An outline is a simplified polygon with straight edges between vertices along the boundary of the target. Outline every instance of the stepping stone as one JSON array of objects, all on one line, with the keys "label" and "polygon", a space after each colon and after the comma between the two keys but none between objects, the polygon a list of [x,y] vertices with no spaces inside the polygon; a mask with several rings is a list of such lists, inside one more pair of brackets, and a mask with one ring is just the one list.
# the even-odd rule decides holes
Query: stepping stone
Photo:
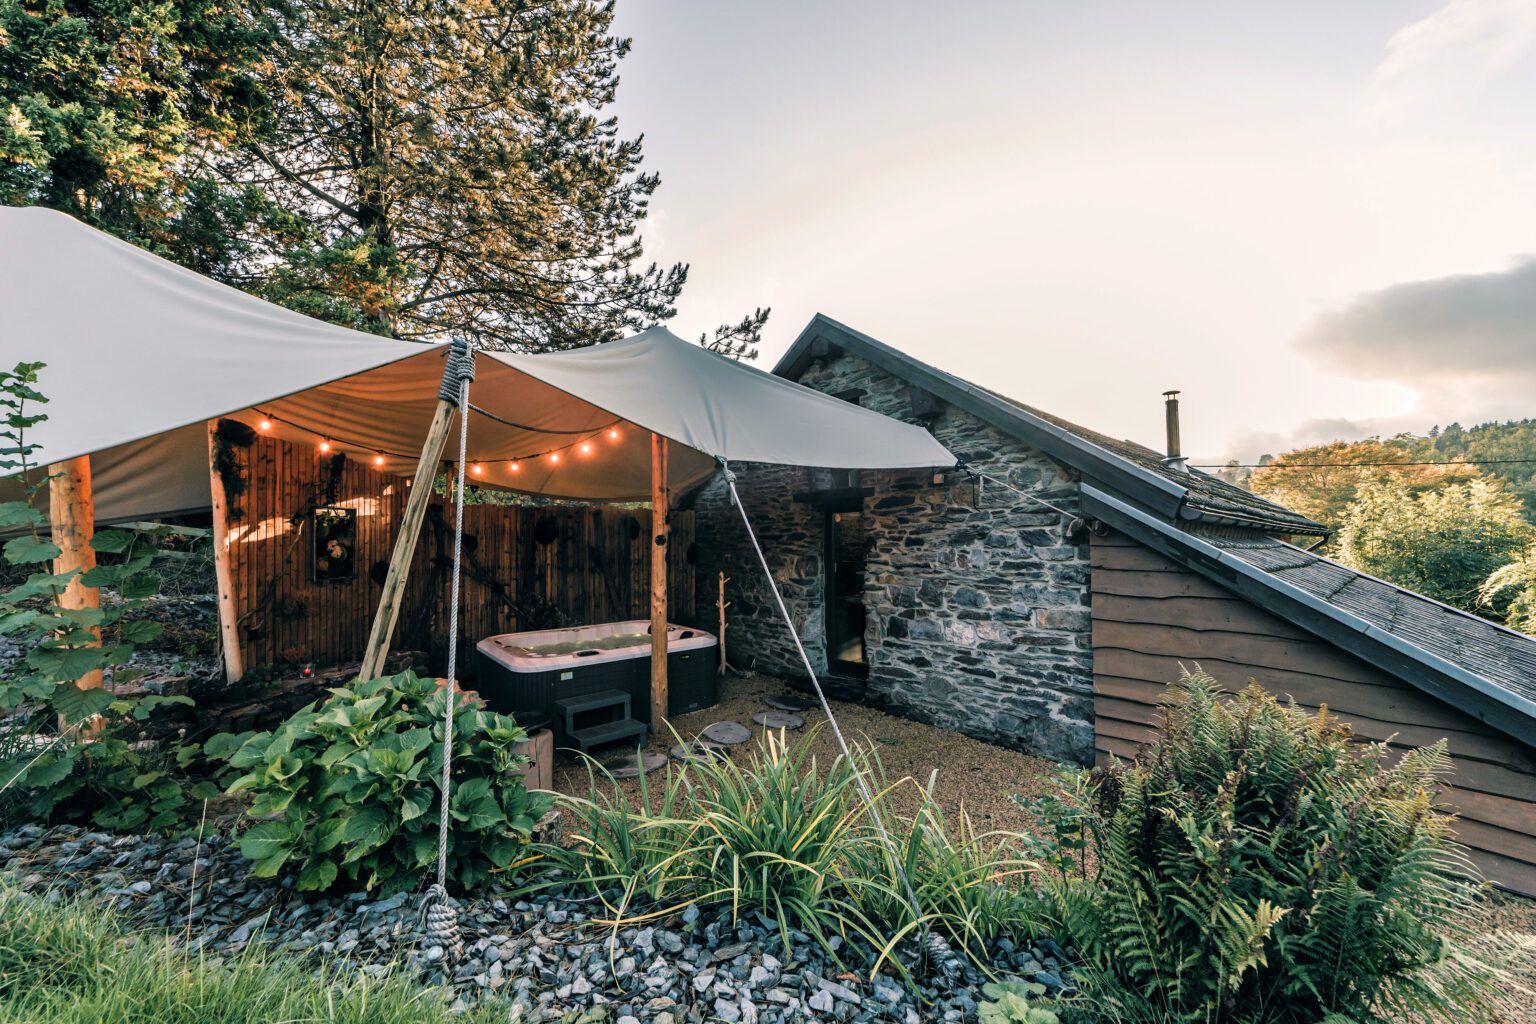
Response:
[{"label": "stepping stone", "polygon": [[645,752],[641,755],[629,754],[604,763],[605,769],[617,780],[638,778],[642,773],[648,774],[665,765],[668,759],[666,755],[658,752]]},{"label": "stepping stone", "polygon": [[773,694],[764,697],[762,701],[770,707],[781,711],[792,712],[798,712],[808,710],[817,706],[817,701],[812,698],[797,694]]},{"label": "stepping stone", "polygon": [[720,745],[701,739],[697,739],[686,744],[681,744],[671,748],[670,755],[674,760],[687,763],[704,763],[715,757],[724,756],[719,752],[723,749]]},{"label": "stepping stone", "polygon": [[752,733],[744,726],[734,721],[719,721],[706,726],[700,733],[701,738],[713,744],[724,746],[740,744],[752,738]]},{"label": "stepping stone", "polygon": [[805,720],[800,716],[777,711],[759,712],[753,716],[753,722],[767,729],[778,730],[798,730],[804,726]]}]

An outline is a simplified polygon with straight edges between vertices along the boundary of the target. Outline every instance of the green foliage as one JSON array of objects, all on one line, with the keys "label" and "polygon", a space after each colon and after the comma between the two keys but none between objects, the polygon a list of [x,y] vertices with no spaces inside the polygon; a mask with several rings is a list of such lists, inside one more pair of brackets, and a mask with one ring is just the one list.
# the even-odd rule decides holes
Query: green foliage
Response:
[{"label": "green foliage", "polygon": [[1421,1019],[1432,1014],[1459,1015],[1478,1004],[1491,973],[1466,954],[1467,916],[1479,893],[1452,838],[1450,820],[1435,810],[1435,793],[1449,766],[1444,743],[1396,756],[1383,745],[1357,746],[1336,720],[1283,706],[1254,686],[1230,700],[1209,676],[1197,673],[1180,681],[1171,700],[1166,734],[1134,765],[1118,763],[1078,781],[1042,813],[1065,835],[1082,837],[1092,850],[1096,873],[1065,872],[1049,880],[1046,894],[1058,934],[1075,944],[1083,960],[1073,975],[1096,1011],[1112,1020],[1214,1024],[1312,1024],[1334,1014],[1356,1022]]},{"label": "green foliage", "polygon": [[[692,764],[669,764],[659,786],[644,778],[635,797],[616,785],[600,796],[594,772],[593,798],[558,797],[569,816],[568,848],[547,848],[551,858],[605,901],[613,924],[666,916],[687,905],[730,906],[736,914],[757,910],[779,923],[788,945],[788,931],[797,928],[830,949],[832,937],[863,939],[877,968],[898,944],[929,924],[979,959],[997,937],[1029,933],[1033,903],[1020,884],[1029,865],[1018,855],[1024,838],[1006,833],[975,834],[966,822],[952,835],[927,790],[889,785],[874,754],[856,748],[854,764],[840,758],[826,766],[818,765],[806,740],[789,746],[769,735],[755,755],[740,761],[717,755]],[[856,769],[871,781],[882,816],[893,835],[896,854],[881,840],[853,778]],[[917,918],[896,870],[894,857],[902,858],[925,916]]]},{"label": "green foliage", "polygon": [[0,204],[41,205],[65,211],[98,227],[194,265],[225,246],[207,229],[224,200],[189,153],[239,136],[251,111],[249,70],[259,39],[234,9],[211,0],[0,0]]},{"label": "green foliage", "polygon": [[1515,561],[1496,569],[1482,582],[1477,595],[1477,605],[1484,609],[1502,609],[1505,626],[1536,636],[1536,548],[1531,548]]},{"label": "green foliage", "polygon": [[1057,1013],[1037,1006],[1031,1007],[1028,1002],[1045,994],[1046,990],[1043,985],[1023,981],[993,982],[984,985],[982,991],[987,1000],[978,1005],[978,1024],[1060,1024]]},{"label": "green foliage", "polygon": [[[1364,486],[1347,512],[1340,536],[1339,559],[1353,567],[1467,611],[1479,611],[1478,595],[1486,579],[1499,568],[1520,556],[1530,543],[1534,529],[1524,520],[1520,502],[1495,480],[1479,479],[1463,484],[1453,484],[1415,495],[1389,483]],[[1499,617],[1505,611],[1502,600],[1481,609]]]},{"label": "green foliage", "polygon": [[[52,573],[47,564],[60,550],[37,532],[46,520],[26,502],[0,503],[0,522],[29,529],[3,545],[5,561],[30,571],[23,582],[0,593],[0,633],[28,651],[24,659],[0,672],[0,714],[16,715],[0,735],[0,823],[22,817],[49,822],[89,822],[103,827],[169,829],[181,821],[190,800],[211,794],[193,785],[184,770],[196,752],[178,745],[140,744],[142,725],[166,704],[191,704],[187,697],[146,695],[126,699],[108,688],[80,688],[76,682],[91,672],[110,670],[113,687],[139,675],[128,665],[136,645],[154,640],[162,627],[137,616],[158,588],[152,537],[117,529],[97,532],[91,544],[105,562],[86,572]],[[26,472],[32,449],[25,432],[44,418],[28,408],[44,400],[35,387],[41,364],[23,364],[0,375],[0,406],[6,416],[0,430],[0,470]],[[81,584],[114,590],[118,598],[95,608],[61,610],[57,599],[76,578]]]},{"label": "green foliage", "polygon": [[507,1007],[492,1000],[468,1010],[451,1010],[451,989],[421,985],[402,970],[375,979],[355,969],[288,959],[256,946],[228,961],[186,953],[179,938],[142,932],[87,903],[71,903],[0,888],[0,1018],[12,1024],[119,1024],[132,1021],[174,1024],[491,1024],[508,1020]]},{"label": "green foliage", "polygon": [[[251,815],[259,819],[241,838],[241,852],[253,862],[253,875],[271,877],[286,869],[295,873],[300,890],[324,890],[343,879],[388,892],[413,887],[436,863],[439,828],[439,800],[446,691],[434,681],[409,673],[332,690],[330,699],[297,712],[272,731],[210,738],[204,750],[242,772],[228,792],[252,794]],[[511,718],[485,711],[463,696],[454,716],[448,875],[466,889],[518,864],[535,823],[551,805],[547,794],[527,791],[514,769],[526,761],[512,751],[527,736]]]}]

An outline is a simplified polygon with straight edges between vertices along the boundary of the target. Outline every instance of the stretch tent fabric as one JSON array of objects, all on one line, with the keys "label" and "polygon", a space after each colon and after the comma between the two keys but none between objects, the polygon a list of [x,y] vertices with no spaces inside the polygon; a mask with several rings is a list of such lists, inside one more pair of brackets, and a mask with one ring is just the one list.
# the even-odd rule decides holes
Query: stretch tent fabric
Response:
[{"label": "stretch tent fabric", "polygon": [[[49,419],[29,433],[41,465],[91,454],[98,520],[127,519],[207,507],[210,503],[206,423],[231,417],[293,442],[328,446],[398,475],[412,474],[436,401],[447,346],[387,339],[314,320],[206,278],[54,211],[3,207],[0,211],[0,357],[7,367],[21,361],[45,362],[39,381]],[[674,441],[668,482],[676,492],[698,484],[715,471],[716,459],[819,467],[881,469],[950,467],[956,459],[923,429],[855,406],[715,354],[657,327],[622,341],[554,354],[478,353],[469,425],[469,456],[479,483],[565,498],[607,501],[649,500],[650,432]]]}]

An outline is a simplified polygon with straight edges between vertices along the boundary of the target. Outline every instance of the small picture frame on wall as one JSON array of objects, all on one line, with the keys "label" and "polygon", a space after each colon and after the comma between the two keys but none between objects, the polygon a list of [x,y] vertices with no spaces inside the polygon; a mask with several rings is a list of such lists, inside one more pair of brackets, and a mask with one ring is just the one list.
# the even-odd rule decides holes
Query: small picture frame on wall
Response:
[{"label": "small picture frame on wall", "polygon": [[356,509],[341,507],[318,507],[312,514],[313,538],[312,578],[314,583],[329,583],[348,582],[356,578]]}]

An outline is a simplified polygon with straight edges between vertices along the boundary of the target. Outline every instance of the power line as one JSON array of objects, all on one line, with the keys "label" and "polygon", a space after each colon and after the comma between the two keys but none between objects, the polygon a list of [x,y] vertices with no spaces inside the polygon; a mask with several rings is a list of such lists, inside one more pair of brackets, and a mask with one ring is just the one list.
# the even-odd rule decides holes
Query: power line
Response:
[{"label": "power line", "polygon": [[1192,468],[1209,469],[1261,468],[1266,469],[1297,468],[1403,468],[1433,466],[1467,466],[1476,467],[1490,465],[1536,464],[1536,458],[1523,459],[1493,459],[1399,462],[1325,463],[1290,463],[1280,462],[1245,464],[1238,463],[1193,465]]}]

